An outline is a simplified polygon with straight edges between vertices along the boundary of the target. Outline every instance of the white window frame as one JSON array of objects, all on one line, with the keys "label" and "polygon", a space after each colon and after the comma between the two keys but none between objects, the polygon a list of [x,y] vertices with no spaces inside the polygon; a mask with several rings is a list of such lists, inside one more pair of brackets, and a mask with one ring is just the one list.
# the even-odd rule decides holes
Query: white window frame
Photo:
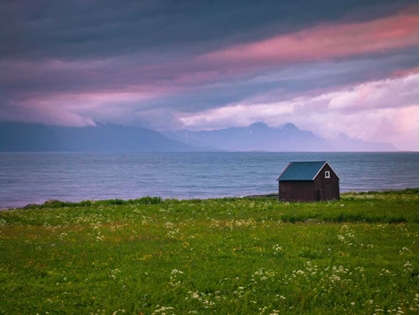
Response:
[{"label": "white window frame", "polygon": [[328,179],[330,178],[330,171],[325,171],[325,178]]}]

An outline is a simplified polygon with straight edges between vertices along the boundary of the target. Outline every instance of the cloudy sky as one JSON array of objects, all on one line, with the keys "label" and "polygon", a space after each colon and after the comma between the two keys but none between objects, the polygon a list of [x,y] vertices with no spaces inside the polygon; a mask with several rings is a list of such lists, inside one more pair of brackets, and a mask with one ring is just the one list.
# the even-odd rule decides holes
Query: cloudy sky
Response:
[{"label": "cloudy sky", "polygon": [[182,0],[118,1],[103,0],[39,1],[0,1],[0,121],[19,121],[72,126],[93,125],[97,122],[149,127],[157,130],[174,129],[206,130],[248,125],[261,120],[274,128],[288,122],[327,138],[347,137],[380,142],[390,142],[402,150],[419,150],[419,12],[418,1],[395,0],[253,1]]}]

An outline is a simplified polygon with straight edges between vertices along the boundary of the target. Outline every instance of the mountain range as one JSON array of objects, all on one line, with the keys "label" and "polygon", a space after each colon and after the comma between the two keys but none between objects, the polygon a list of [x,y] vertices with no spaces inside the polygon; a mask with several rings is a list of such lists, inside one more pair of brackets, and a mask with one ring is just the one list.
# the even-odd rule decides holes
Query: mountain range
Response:
[{"label": "mountain range", "polygon": [[317,151],[325,152],[332,151],[399,151],[396,147],[388,143],[383,143],[369,142],[357,139],[351,139],[343,135],[337,140],[328,140],[320,137],[309,131],[301,130],[291,123],[284,124],[278,128],[272,128],[261,122],[257,122],[247,127],[237,127],[208,131],[193,131],[185,130],[163,131],[161,133],[171,139],[179,141],[192,146],[204,148],[214,148],[227,151],[270,151],[277,152],[304,151],[308,152]]},{"label": "mountain range", "polygon": [[181,142],[167,138],[160,133],[150,129],[139,127],[127,127],[111,125],[103,125],[80,127],[48,126],[40,124],[33,124],[9,122],[2,122],[0,125],[0,152],[43,151],[83,151],[106,152],[126,152],[130,151],[151,152],[160,152],[164,151],[177,152],[193,151],[196,149]]},{"label": "mountain range", "polygon": [[143,152],[181,152],[204,151],[271,151],[275,152],[302,151],[399,151],[393,144],[369,142],[342,137],[338,140],[328,140],[318,136],[310,131],[301,130],[291,123],[284,124],[278,128],[272,128],[261,122],[255,123],[247,127],[237,127],[208,131],[168,130],[159,132],[145,128],[98,124],[94,126],[76,127],[52,126],[48,125],[12,122],[0,122],[0,152],[73,151],[118,152],[138,151]]}]

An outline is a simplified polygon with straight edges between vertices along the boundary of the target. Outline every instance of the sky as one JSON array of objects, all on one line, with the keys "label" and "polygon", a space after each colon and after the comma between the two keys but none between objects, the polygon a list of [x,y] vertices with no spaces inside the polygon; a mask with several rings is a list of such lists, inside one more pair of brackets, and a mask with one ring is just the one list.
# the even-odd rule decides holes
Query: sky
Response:
[{"label": "sky", "polygon": [[309,130],[322,137],[334,139],[348,138],[391,143],[401,150],[419,150],[419,1],[395,0],[252,1],[182,0],[119,1],[101,0],[45,1],[41,0],[19,1],[5,0],[0,3],[0,121],[36,122],[50,125],[83,126],[101,123],[146,127],[158,130],[180,129],[205,130],[247,126],[255,122],[264,122],[273,128],[291,122],[301,129]]}]

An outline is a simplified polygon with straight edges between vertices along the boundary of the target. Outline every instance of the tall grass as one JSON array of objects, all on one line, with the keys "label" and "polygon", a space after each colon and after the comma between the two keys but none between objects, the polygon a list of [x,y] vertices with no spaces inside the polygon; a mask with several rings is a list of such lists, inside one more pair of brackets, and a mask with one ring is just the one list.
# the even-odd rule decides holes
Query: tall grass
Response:
[{"label": "tall grass", "polygon": [[413,191],[359,194],[344,194],[340,201],[313,203],[282,203],[270,198],[243,199],[235,198],[200,200],[162,200],[158,198],[142,198],[135,201],[95,201],[73,204],[47,204],[24,210],[0,211],[0,314],[239,314],[418,314],[418,190]]}]

